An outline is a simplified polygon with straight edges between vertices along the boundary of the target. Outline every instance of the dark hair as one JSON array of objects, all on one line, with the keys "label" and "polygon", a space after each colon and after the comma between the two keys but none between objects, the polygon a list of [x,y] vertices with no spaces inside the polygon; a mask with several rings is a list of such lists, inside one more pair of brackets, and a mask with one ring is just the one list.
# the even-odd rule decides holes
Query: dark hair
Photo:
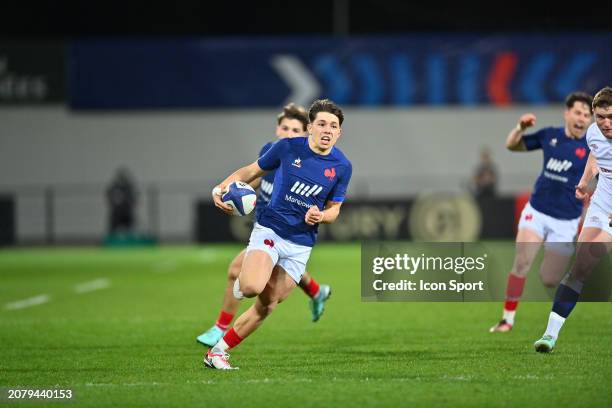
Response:
[{"label": "dark hair", "polygon": [[593,100],[592,105],[593,109],[600,107],[604,108],[612,106],[612,87],[605,87],[597,92]]},{"label": "dark hair", "polygon": [[338,117],[339,121],[339,125],[342,125],[344,118],[342,110],[332,101],[328,99],[324,99],[320,100],[317,100],[313,102],[309,109],[309,117],[311,122],[313,122],[319,112],[327,112],[332,114]]},{"label": "dark hair", "polygon": [[593,99],[591,95],[585,92],[573,92],[566,97],[565,104],[567,109],[571,109],[577,101],[585,103],[589,108],[592,114],[592,105]]},{"label": "dark hair", "polygon": [[306,131],[309,122],[307,113],[305,108],[301,106],[294,103],[290,103],[284,107],[282,112],[277,116],[277,123],[279,126],[283,119],[294,119],[299,120],[302,124],[303,130]]}]

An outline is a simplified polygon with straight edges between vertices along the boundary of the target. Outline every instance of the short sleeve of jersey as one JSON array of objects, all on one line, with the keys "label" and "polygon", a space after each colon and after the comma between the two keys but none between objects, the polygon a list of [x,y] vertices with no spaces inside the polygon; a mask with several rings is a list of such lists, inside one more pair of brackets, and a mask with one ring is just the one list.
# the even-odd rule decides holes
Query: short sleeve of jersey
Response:
[{"label": "short sleeve of jersey", "polygon": [[[289,139],[281,139],[271,145],[267,151],[258,159],[258,164],[261,169],[268,171],[276,169],[280,166],[281,161],[282,157],[286,155],[289,149]],[[262,149],[262,153],[265,147],[265,145]]]},{"label": "short sleeve of jersey", "polygon": [[542,148],[541,140],[545,135],[545,129],[541,129],[535,133],[528,135],[523,136],[523,141],[525,146],[528,151],[534,150]]},{"label": "short sleeve of jersey", "polygon": [[329,200],[335,202],[342,202],[344,201],[352,173],[352,167],[351,163],[347,161],[347,165],[345,169],[340,176],[338,182],[330,192],[329,196]]},{"label": "short sleeve of jersey", "polygon": [[272,147],[273,143],[274,142],[267,142],[260,150],[258,157],[261,157]]}]

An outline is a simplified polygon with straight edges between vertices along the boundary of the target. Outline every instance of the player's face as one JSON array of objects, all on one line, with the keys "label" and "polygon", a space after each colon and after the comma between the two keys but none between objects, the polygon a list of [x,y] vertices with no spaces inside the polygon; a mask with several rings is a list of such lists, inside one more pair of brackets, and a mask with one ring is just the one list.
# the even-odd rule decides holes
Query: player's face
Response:
[{"label": "player's face", "polygon": [[302,122],[296,119],[283,118],[279,124],[276,129],[276,135],[279,139],[296,137],[305,135],[305,133]]},{"label": "player's face", "polygon": [[589,106],[585,102],[576,101],[572,107],[568,109],[566,109],[564,114],[566,126],[566,131],[574,138],[579,138],[585,135],[588,125],[592,122],[592,117]]},{"label": "player's face", "polygon": [[330,151],[337,141],[341,134],[341,128],[339,122],[339,118],[335,115],[328,112],[318,112],[317,115],[312,123],[308,125],[308,129],[310,136],[310,146],[319,153],[326,153]]},{"label": "player's face", "polygon": [[597,125],[605,137],[612,140],[612,106],[608,106],[606,107],[596,107],[594,110],[594,114]]}]

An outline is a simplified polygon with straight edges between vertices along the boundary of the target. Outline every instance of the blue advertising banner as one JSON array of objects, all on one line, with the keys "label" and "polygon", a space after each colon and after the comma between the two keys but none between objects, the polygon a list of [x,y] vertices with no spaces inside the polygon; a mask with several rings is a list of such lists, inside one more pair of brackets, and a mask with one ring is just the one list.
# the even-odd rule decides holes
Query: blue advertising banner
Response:
[{"label": "blue advertising banner", "polygon": [[302,37],[209,39],[187,38],[143,40],[125,39],[77,40],[70,45],[70,106],[77,109],[216,108],[241,107],[276,107],[288,101],[306,104],[319,97],[328,97],[343,105],[371,106],[444,105],[492,105],[560,103],[568,93],[578,89],[593,92],[611,83],[612,54],[606,51],[606,45],[612,43],[612,33],[581,35],[499,35],[490,36],[438,34],[432,35],[349,37]]}]

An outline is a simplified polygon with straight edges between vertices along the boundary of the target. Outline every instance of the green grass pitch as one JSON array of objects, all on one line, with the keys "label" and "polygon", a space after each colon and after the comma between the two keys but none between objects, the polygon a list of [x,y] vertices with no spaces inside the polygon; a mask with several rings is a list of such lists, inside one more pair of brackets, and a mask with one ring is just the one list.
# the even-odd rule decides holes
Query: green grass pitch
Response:
[{"label": "green grass pitch", "polygon": [[[608,303],[579,304],[564,328],[554,354],[535,354],[532,344],[543,332],[550,307],[550,302],[520,304],[515,331],[505,334],[488,334],[488,328],[500,317],[501,303],[365,303],[360,300],[359,245],[320,244],[315,248],[308,269],[319,282],[332,284],[333,294],[319,323],[311,323],[304,292],[297,288],[256,333],[232,351],[232,362],[241,369],[227,373],[204,368],[202,359],[205,349],[194,341],[196,336],[211,325],[217,316],[226,279],[227,264],[241,247],[230,245],[114,250],[94,249],[0,250],[0,387],[9,388],[69,388],[75,391],[74,406],[141,406],[238,406],[398,406],[518,406],[522,407],[567,406],[610,406],[612,402],[612,305]],[[13,302],[38,296],[40,304],[27,307]],[[7,403],[3,394],[0,405]]]}]

